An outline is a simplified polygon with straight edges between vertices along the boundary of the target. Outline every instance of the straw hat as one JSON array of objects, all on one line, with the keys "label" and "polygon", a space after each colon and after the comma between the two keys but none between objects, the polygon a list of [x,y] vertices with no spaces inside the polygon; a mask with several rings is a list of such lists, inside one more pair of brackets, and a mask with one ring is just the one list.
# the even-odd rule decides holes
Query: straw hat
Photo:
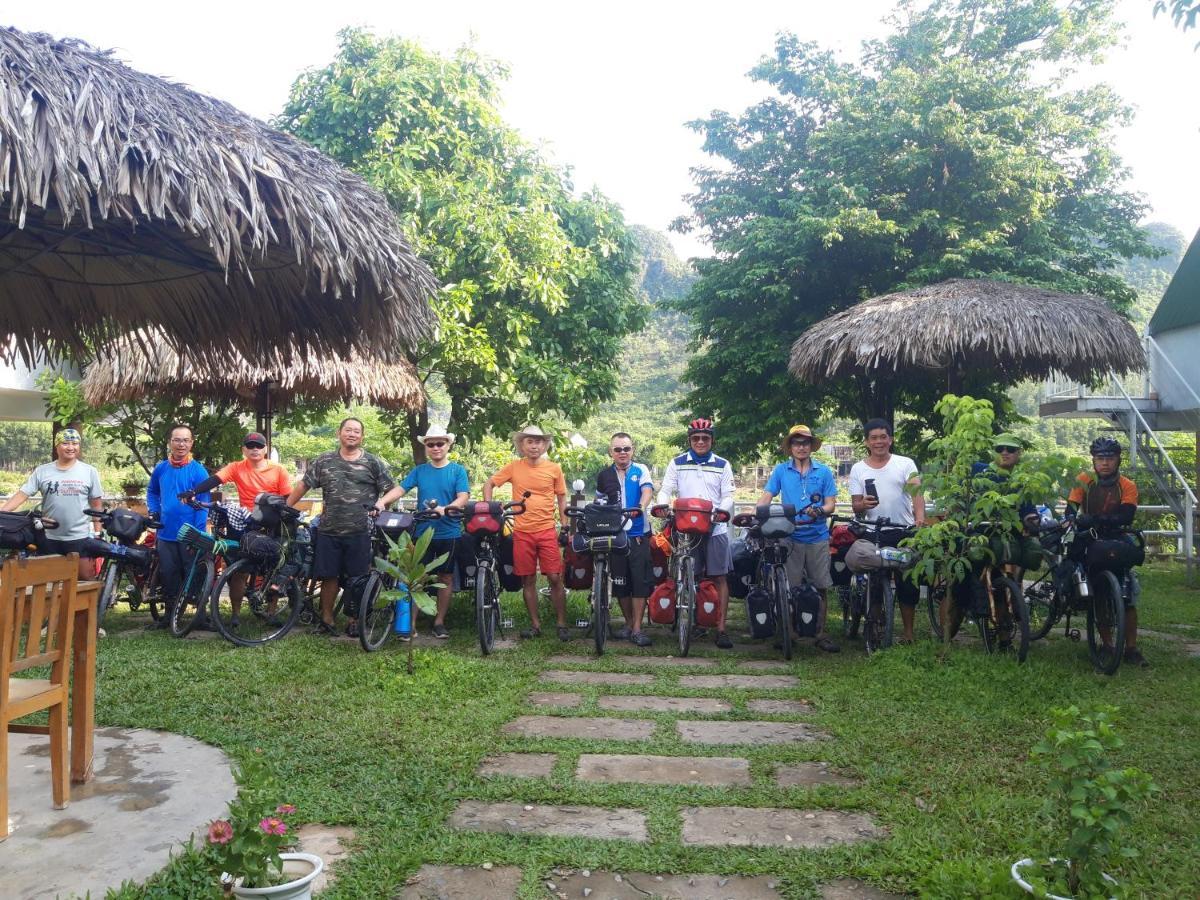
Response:
[{"label": "straw hat", "polygon": [[792,438],[796,436],[801,436],[810,438],[812,442],[812,451],[815,452],[821,448],[823,442],[822,439],[813,433],[809,426],[802,424],[791,426],[791,428],[782,442],[782,452],[786,455],[790,455],[790,443]]},{"label": "straw hat", "polygon": [[525,437],[537,437],[545,439],[548,443],[552,442],[552,437],[536,425],[526,425],[521,429],[512,433],[511,437],[513,444],[519,448],[521,439]]}]

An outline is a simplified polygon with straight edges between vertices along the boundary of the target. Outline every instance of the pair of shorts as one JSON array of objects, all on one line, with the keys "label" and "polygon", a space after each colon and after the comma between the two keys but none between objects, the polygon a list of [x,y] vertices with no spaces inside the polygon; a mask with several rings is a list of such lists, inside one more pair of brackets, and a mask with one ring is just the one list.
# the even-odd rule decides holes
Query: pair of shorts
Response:
[{"label": "pair of shorts", "polygon": [[368,532],[346,535],[332,535],[319,530],[315,541],[312,573],[314,578],[323,580],[335,578],[345,580],[361,577],[369,572],[372,562],[372,552],[371,537]]},{"label": "pair of shorts", "polygon": [[539,569],[543,575],[561,574],[563,570],[563,558],[556,529],[552,528],[533,532],[516,531],[513,536],[513,573],[520,577],[536,575]]},{"label": "pair of shorts", "polygon": [[444,554],[446,558],[444,562],[433,570],[433,574],[438,575],[453,574],[459,566],[468,563],[474,566],[474,555],[467,546],[467,542],[459,538],[450,539],[435,539],[431,540],[424,559],[426,563]]},{"label": "pair of shorts", "polygon": [[806,543],[791,541],[785,568],[790,586],[798,586],[805,580],[819,590],[825,590],[832,586],[833,581],[830,566],[830,554],[828,540],[815,543]]},{"label": "pair of shorts", "polygon": [[613,595],[621,599],[633,597],[644,599],[649,596],[654,587],[649,538],[644,536],[629,538],[628,555],[615,555],[610,556]]},{"label": "pair of shorts", "polygon": [[692,552],[692,556],[696,559],[698,569],[701,575],[707,577],[723,577],[733,570],[732,555],[728,532],[720,534],[711,534],[706,536]]},{"label": "pair of shorts", "polygon": [[77,552],[82,559],[92,559],[98,556],[94,548],[96,539],[88,538],[70,540],[54,539],[48,537],[44,539],[44,555],[56,554],[65,555]]}]

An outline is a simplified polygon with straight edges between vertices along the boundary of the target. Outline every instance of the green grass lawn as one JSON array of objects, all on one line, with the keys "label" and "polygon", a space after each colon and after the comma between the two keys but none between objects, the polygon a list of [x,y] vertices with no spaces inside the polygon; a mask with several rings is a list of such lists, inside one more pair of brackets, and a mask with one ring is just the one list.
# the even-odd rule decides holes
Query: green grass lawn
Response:
[{"label": "green grass lawn", "polygon": [[[1187,658],[1182,645],[1150,637],[1143,642],[1153,669],[1122,669],[1114,679],[1092,674],[1084,644],[1063,640],[1060,625],[1052,639],[1035,644],[1027,664],[983,656],[977,644],[953,647],[944,661],[929,639],[866,658],[858,641],[829,656],[805,647],[790,666],[802,687],[787,691],[686,691],[676,685],[676,672],[659,670],[653,687],[606,687],[603,692],[719,696],[734,702],[733,718],[752,719],[744,704],[747,695],[803,698],[815,707],[807,720],[833,734],[832,741],[734,750],[681,744],[671,728],[675,715],[645,714],[662,723],[650,744],[523,739],[501,735],[501,726],[522,712],[546,656],[565,649],[551,637],[481,659],[463,596],[450,623],[455,633],[447,649],[416,650],[416,674],[406,675],[401,644],[369,656],[354,645],[301,635],[267,648],[247,651],[218,641],[176,641],[157,632],[121,639],[113,632],[140,624],[114,614],[99,657],[98,725],[167,729],[223,747],[235,760],[259,748],[266,752],[304,820],[354,827],[359,840],[326,897],[391,897],[421,863],[518,865],[524,870],[523,897],[546,897],[542,882],[553,867],[652,872],[765,874],[776,876],[786,897],[811,897],[821,882],[849,875],[893,891],[957,897],[1008,896],[981,885],[1018,858],[1046,850],[1057,828],[1041,814],[1047,773],[1028,758],[1056,706],[1114,703],[1126,744],[1119,762],[1147,769],[1164,791],[1139,813],[1127,841],[1142,854],[1113,871],[1135,896],[1190,897],[1200,896],[1200,660]],[[845,808],[872,812],[891,834],[886,841],[820,851],[684,847],[679,841],[679,808],[706,804]],[[462,798],[633,807],[647,811],[652,841],[646,844],[453,832],[442,825]],[[579,752],[745,755],[751,762],[753,786],[721,789],[584,784],[571,778]],[[1200,592],[1185,589],[1181,570],[1156,567],[1144,571],[1143,626],[1200,640]],[[551,779],[480,779],[473,773],[482,756],[515,749],[560,753]],[[770,778],[773,763],[823,759],[862,778],[860,787],[776,788]],[[204,896],[204,879],[185,854],[147,885],[122,889],[121,898]],[[587,687],[585,705],[563,715],[595,714],[596,688]],[[600,666],[611,671],[633,670],[611,653]],[[659,639],[654,652],[670,653],[668,641]],[[733,671],[732,657],[717,670]],[[583,615],[583,597],[571,600]]]}]

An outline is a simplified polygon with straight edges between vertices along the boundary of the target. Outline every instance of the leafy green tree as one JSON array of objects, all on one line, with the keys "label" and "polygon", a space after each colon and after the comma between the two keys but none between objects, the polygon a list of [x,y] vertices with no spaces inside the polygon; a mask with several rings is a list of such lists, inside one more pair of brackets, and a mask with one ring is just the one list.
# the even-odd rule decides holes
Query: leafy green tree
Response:
[{"label": "leafy green tree", "polygon": [[[1195,28],[1200,17],[1200,3],[1195,0],[1153,0],[1153,10],[1155,16],[1168,11],[1176,27],[1184,31]],[[1200,42],[1196,46],[1200,49]]]},{"label": "leafy green tree", "polygon": [[[736,117],[722,111],[692,124],[721,165],[697,170],[692,214],[675,223],[683,231],[706,231],[718,255],[696,263],[701,278],[680,308],[692,315],[697,351],[688,368],[692,405],[716,412],[726,438],[724,450],[745,455],[776,438],[794,421],[813,421],[818,411],[858,418],[891,406],[914,413],[916,425],[928,424],[946,383],[933,376],[808,386],[796,383],[786,371],[789,347],[808,326],[865,298],[956,277],[991,277],[1098,295],[1124,311],[1135,295],[1112,270],[1124,258],[1155,255],[1137,224],[1145,204],[1121,187],[1127,173],[1113,147],[1114,130],[1130,120],[1126,105],[1105,85],[1079,87],[1067,80],[1077,65],[1097,59],[1115,35],[1111,0],[1011,0],[937,0],[922,8],[903,3],[893,35],[867,44],[858,63],[839,63],[833,54],[785,33],[751,74],[774,94]],[[1002,402],[995,372],[978,371],[966,378],[963,391]]]},{"label": "leafy green tree", "polygon": [[[434,304],[440,324],[437,336],[409,356],[424,381],[436,380],[449,397],[451,429],[468,441],[515,428],[527,420],[559,413],[577,424],[615,391],[614,363],[620,356],[622,337],[643,327],[646,310],[633,293],[636,251],[619,208],[595,191],[575,198],[564,173],[548,164],[505,123],[498,112],[499,86],[507,74],[500,65],[465,48],[445,58],[409,42],[348,29],[332,64],[299,77],[278,124],[360,173],[386,194],[415,245],[444,285]],[[424,448],[414,439],[428,427],[428,411],[423,409],[396,422],[412,443],[415,460],[424,459]]]}]

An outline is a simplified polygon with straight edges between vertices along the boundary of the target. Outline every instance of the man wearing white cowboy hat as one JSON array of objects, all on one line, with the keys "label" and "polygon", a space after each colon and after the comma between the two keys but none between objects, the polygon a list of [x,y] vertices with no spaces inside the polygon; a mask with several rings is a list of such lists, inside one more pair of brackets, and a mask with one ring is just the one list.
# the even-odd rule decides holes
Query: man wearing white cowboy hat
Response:
[{"label": "man wearing white cowboy hat", "polygon": [[[806,425],[800,424],[792,427],[785,438],[781,450],[791,458],[776,465],[758,500],[758,505],[769,504],[776,495],[782,503],[793,505],[798,514],[806,517],[821,513],[828,516],[834,512],[837,496],[837,487],[832,470],[811,455],[822,446],[822,440]],[[789,585],[798,586],[805,579],[817,589],[821,599],[817,620],[817,635],[814,646],[827,652],[838,652],[839,648],[825,633],[828,588],[833,584],[830,569],[829,532],[827,520],[819,519],[813,523],[799,525],[791,535],[792,544],[785,563]]]},{"label": "man wearing white cowboy hat", "polygon": [[566,624],[566,595],[562,577],[563,561],[558,542],[556,525],[565,520],[567,492],[565,480],[560,466],[546,458],[551,438],[537,426],[529,425],[511,435],[520,458],[507,464],[484,483],[484,499],[490,501],[496,487],[511,482],[514,499],[519,499],[527,490],[531,495],[525,499],[526,511],[514,519],[514,573],[522,578],[524,598],[532,625],[521,637],[538,637],[541,633],[538,609],[537,574],[539,567],[549,583],[557,622],[557,633],[560,640],[569,640],[570,634]]},{"label": "man wearing white cowboy hat", "polygon": [[[427,461],[417,466],[404,477],[394,494],[397,498],[416,487],[418,507],[424,509],[429,501],[435,501],[434,510],[442,514],[447,507],[464,508],[469,496],[469,484],[467,472],[463,466],[449,460],[448,455],[456,436],[440,426],[434,425],[417,438],[426,447]],[[463,547],[461,522],[443,517],[417,525],[417,536],[432,527],[433,535],[425,561],[445,555],[445,562],[435,570],[440,582],[433,633],[436,638],[445,639],[450,635],[444,623],[451,602],[454,571]],[[389,493],[384,499],[395,499]]]}]

